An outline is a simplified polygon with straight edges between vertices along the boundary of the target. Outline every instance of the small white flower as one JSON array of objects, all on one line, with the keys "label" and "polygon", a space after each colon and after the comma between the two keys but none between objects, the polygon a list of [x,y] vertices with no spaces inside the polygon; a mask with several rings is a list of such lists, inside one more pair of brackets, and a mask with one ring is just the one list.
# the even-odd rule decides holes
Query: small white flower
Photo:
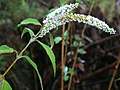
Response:
[{"label": "small white flower", "polygon": [[56,21],[64,16],[64,15],[69,13],[73,10],[78,7],[79,4],[77,3],[73,4],[71,4],[67,5],[67,4],[63,6],[62,6],[54,11],[47,15],[45,20],[43,20],[43,22],[44,24],[48,23],[52,23],[52,22]]},{"label": "small white flower", "polygon": [[89,15],[88,16],[81,14],[75,14],[71,13],[66,15],[62,18],[69,20],[67,21],[75,21],[82,22],[89,25],[97,27],[97,28],[102,30],[106,32],[111,34],[115,34],[116,30],[114,30],[114,29],[109,27],[106,23],[102,21],[97,18],[93,17]]},{"label": "small white flower", "polygon": [[41,38],[46,35],[49,31],[57,27],[58,26],[64,25],[65,24],[71,21],[76,21],[80,23],[82,22],[83,23],[93,26],[97,27],[97,28],[102,30],[106,32],[111,34],[115,34],[116,31],[112,28],[109,27],[106,23],[102,21],[97,18],[93,17],[89,15],[88,16],[81,14],[76,14],[70,13],[72,10],[78,7],[78,3],[74,4],[65,5],[59,8],[47,15],[46,19],[43,21],[44,25],[43,26],[40,30],[39,38],[40,36]]},{"label": "small white flower", "polygon": [[73,4],[68,4],[70,5],[67,4],[63,6],[62,6],[54,11],[47,15],[45,20],[43,20],[44,25],[43,26],[40,31],[40,33],[39,37],[44,37],[42,36],[46,35],[46,33],[50,32],[48,31],[56,27],[61,25],[66,24],[66,22],[70,22],[68,21],[63,22],[65,21],[63,19],[61,22],[60,18],[61,19],[67,14],[68,14],[73,10],[78,7],[79,4],[77,3]]}]

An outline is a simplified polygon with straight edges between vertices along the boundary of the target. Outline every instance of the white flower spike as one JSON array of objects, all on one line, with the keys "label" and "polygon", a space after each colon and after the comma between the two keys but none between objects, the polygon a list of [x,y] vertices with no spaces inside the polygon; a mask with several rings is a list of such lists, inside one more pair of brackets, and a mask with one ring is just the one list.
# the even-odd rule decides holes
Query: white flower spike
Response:
[{"label": "white flower spike", "polygon": [[92,26],[96,26],[95,27],[104,31],[111,34],[115,34],[116,33],[116,29],[115,31],[114,29],[109,27],[106,23],[102,21],[97,18],[93,17],[89,15],[88,16],[81,14],[76,14],[70,13],[72,14],[68,14],[63,17],[64,20],[65,18],[67,22],[70,21],[68,22],[73,21],[78,21],[80,24],[81,22]]},{"label": "white flower spike", "polygon": [[39,38],[40,36],[41,38],[46,35],[49,31],[57,27],[58,26],[64,25],[65,24],[71,21],[76,21],[80,23],[82,22],[83,23],[93,26],[97,27],[97,28],[102,30],[106,32],[111,34],[115,34],[116,32],[114,29],[109,27],[106,23],[102,21],[97,18],[93,17],[89,15],[88,16],[81,14],[74,14],[70,12],[79,6],[78,5],[80,4],[77,3],[73,4],[65,5],[59,8],[47,15],[46,19],[44,20],[43,21],[44,25],[43,26],[40,30]]}]

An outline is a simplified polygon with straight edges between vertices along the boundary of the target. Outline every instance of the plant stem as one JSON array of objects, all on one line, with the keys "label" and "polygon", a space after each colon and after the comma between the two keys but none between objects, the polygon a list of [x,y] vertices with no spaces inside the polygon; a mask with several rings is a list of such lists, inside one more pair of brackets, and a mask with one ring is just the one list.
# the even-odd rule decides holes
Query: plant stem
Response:
[{"label": "plant stem", "polygon": [[61,48],[62,46],[61,57],[61,67],[62,65],[61,72],[61,90],[64,90],[64,37],[65,25],[63,25],[62,30],[62,44]]},{"label": "plant stem", "polygon": [[[66,44],[65,47],[65,51],[64,60],[64,64],[66,64],[67,53],[68,49],[67,51],[68,45],[69,44]],[[71,27],[71,23],[69,22],[67,30],[69,34]],[[68,42],[68,37],[70,36],[67,37],[65,42],[67,43]]]},{"label": "plant stem", "polygon": [[120,62],[120,58],[119,58],[115,67],[111,80],[109,85],[108,90],[111,90],[113,82],[114,82],[114,79],[118,69]]},{"label": "plant stem", "polygon": [[[77,59],[79,46],[78,45],[74,59],[73,65],[72,68],[72,73],[71,73],[69,82],[68,86],[68,90],[70,90],[71,86],[73,73]],[[95,1],[93,1],[89,11],[88,16],[90,14],[93,8]],[[84,33],[86,28],[86,24],[85,24],[83,29],[82,30],[81,37],[84,37]]]},{"label": "plant stem", "polygon": [[[88,14],[89,16],[93,8],[95,1],[93,1],[91,6],[90,7]],[[86,29],[86,24],[85,24],[82,31],[81,37],[84,37],[84,33]]]},{"label": "plant stem", "polygon": [[31,43],[31,39],[28,43],[20,53],[19,55],[20,57],[23,53],[28,47],[32,42]]},{"label": "plant stem", "polygon": [[31,43],[31,38],[29,42],[25,47],[16,58],[13,62],[8,68],[2,76],[4,77],[15,64],[21,57],[21,56],[23,53],[32,42]]},{"label": "plant stem", "polygon": [[4,77],[12,67],[17,61],[18,60],[17,57],[14,61],[5,72],[2,76]]},{"label": "plant stem", "polygon": [[[72,29],[70,29],[70,51],[72,51],[72,44],[73,40]],[[71,26],[73,26],[72,24],[71,22]],[[73,27],[71,27],[71,28],[72,28]]]},{"label": "plant stem", "polygon": [[77,59],[79,46],[78,45],[77,50],[74,58],[74,62],[72,67],[72,71],[70,75],[70,78],[68,86],[68,90],[70,90],[72,79],[73,74],[75,66]]}]

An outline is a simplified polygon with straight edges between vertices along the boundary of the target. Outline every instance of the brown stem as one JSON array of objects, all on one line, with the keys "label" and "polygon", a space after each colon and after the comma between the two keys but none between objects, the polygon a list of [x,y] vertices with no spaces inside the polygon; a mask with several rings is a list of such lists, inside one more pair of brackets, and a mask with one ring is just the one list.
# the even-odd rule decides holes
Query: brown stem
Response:
[{"label": "brown stem", "polygon": [[73,40],[72,29],[70,29],[70,51],[72,51],[72,44]]},{"label": "brown stem", "polygon": [[[72,72],[74,71],[75,66],[78,54],[78,51],[79,47],[78,45],[74,59],[74,62],[72,68]],[[71,73],[69,82],[68,86],[68,90],[70,90],[72,79],[73,74],[74,73]],[[82,28],[82,32],[81,37],[84,37],[84,33],[86,28],[86,24],[85,23],[83,30]],[[94,1],[93,1],[89,11],[88,16],[90,14],[92,10],[94,5]]]},{"label": "brown stem", "polygon": [[93,47],[99,44],[101,44],[110,40],[114,40],[113,39],[117,40],[120,36],[120,34],[116,34],[111,36],[110,36],[102,39],[95,42],[91,43],[90,44],[83,47],[85,50],[89,49],[91,47]]},{"label": "brown stem", "polygon": [[99,76],[105,72],[109,71],[110,69],[114,68],[117,62],[116,60],[114,63],[113,61],[113,63],[102,68],[90,74],[86,75],[82,77],[81,76],[80,82],[93,78],[97,77],[98,76]]},{"label": "brown stem", "polygon": [[[95,1],[93,1],[88,13],[89,16],[93,8]],[[86,24],[85,24],[82,31],[81,37],[84,37],[84,33],[86,29]]]},{"label": "brown stem", "polygon": [[72,67],[72,71],[70,77],[69,83],[68,86],[68,90],[70,90],[72,79],[73,74],[75,66],[77,59],[79,46],[78,45],[76,52],[74,59],[74,62]]},{"label": "brown stem", "polygon": [[113,82],[114,82],[114,79],[118,69],[120,62],[120,58],[119,58],[115,67],[111,80],[109,85],[108,90],[111,90]]},{"label": "brown stem", "polygon": [[[66,44],[65,47],[65,53],[64,60],[64,64],[66,64],[66,58],[68,45]],[[70,24],[69,22],[67,31],[69,32],[71,28],[71,22]],[[68,42],[68,36],[66,39],[66,43]]]},{"label": "brown stem", "polygon": [[61,90],[64,90],[64,37],[65,25],[63,25],[62,30],[62,44],[61,48],[62,46],[61,57],[61,67],[62,65],[61,72]]}]

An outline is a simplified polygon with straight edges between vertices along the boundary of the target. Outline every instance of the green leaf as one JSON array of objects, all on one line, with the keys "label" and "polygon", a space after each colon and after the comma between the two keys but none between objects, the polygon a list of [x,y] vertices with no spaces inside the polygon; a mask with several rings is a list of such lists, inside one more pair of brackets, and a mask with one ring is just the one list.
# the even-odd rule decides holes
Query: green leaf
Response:
[{"label": "green leaf", "polygon": [[120,78],[118,78],[114,81],[120,81]]},{"label": "green leaf", "polygon": [[55,40],[55,44],[61,43],[59,42],[63,40],[62,39],[61,37],[55,37],[54,42]]},{"label": "green leaf", "polygon": [[73,47],[77,47],[79,45],[77,41],[74,41],[72,45]]},{"label": "green leaf", "polygon": [[77,35],[75,35],[74,38],[76,41],[80,41],[82,39]]},{"label": "green leaf", "polygon": [[60,0],[60,4],[63,5],[67,3],[69,1],[67,0]]},{"label": "green leaf", "polygon": [[37,66],[30,58],[31,57],[25,56],[23,56],[24,59],[25,57],[28,61],[33,67],[36,71],[39,78],[42,90],[43,90],[43,87],[41,75],[39,73]]},{"label": "green leaf", "polygon": [[25,33],[29,32],[31,38],[36,35],[34,33],[31,29],[27,28],[24,28],[24,29],[21,35],[21,39],[23,37]]},{"label": "green leaf", "polygon": [[36,25],[40,25],[41,26],[40,22],[36,19],[30,18],[23,20],[20,24],[19,23],[17,27],[21,27],[19,26],[23,25],[31,24]]},{"label": "green leaf", "polygon": [[49,32],[50,41],[51,45],[51,50],[53,48],[54,44],[54,40],[53,35]]},{"label": "green leaf", "polygon": [[68,81],[69,80],[69,76],[67,75],[65,76],[64,77],[64,81]]},{"label": "green leaf", "polygon": [[7,46],[7,45],[4,45],[0,46],[0,54],[13,53],[14,51],[14,49]]},{"label": "green leaf", "polygon": [[67,29],[64,34],[64,39],[65,41],[68,37],[69,39],[69,33]]},{"label": "green leaf", "polygon": [[78,53],[82,54],[82,55],[87,53],[85,50],[81,49],[80,50],[79,48]]},{"label": "green leaf", "polygon": [[54,73],[54,77],[56,74],[56,65],[55,56],[53,52],[50,47],[43,43],[37,40],[38,43],[44,48],[48,55],[51,61],[53,67]]},{"label": "green leaf", "polygon": [[0,81],[1,83],[2,81],[2,85],[0,86],[0,90],[12,90],[11,86],[10,85],[6,80],[4,80]]}]

